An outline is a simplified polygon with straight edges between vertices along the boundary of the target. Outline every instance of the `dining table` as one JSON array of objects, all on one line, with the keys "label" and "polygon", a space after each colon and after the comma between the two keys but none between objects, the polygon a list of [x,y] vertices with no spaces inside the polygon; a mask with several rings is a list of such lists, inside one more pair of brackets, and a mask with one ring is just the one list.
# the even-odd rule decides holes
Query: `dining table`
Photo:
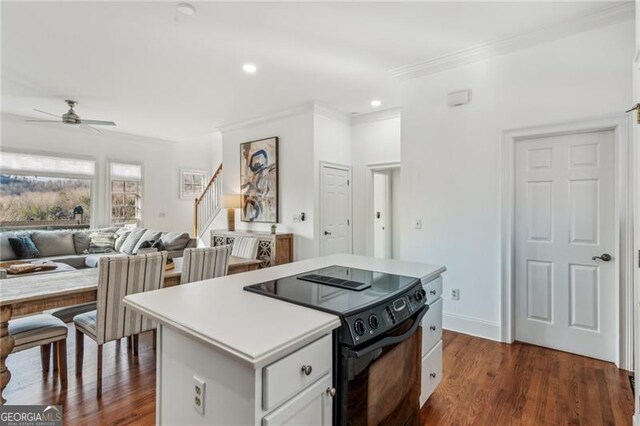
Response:
[{"label": "dining table", "polygon": [[[11,373],[6,365],[6,360],[13,350],[14,346],[14,340],[8,330],[9,321],[14,317],[37,314],[53,309],[97,301],[97,293],[99,268],[86,268],[75,270],[45,274],[28,274],[4,279],[0,279],[0,406],[6,402],[3,393],[11,378]],[[228,275],[257,269],[261,260],[232,257],[229,261]],[[165,272],[163,288],[180,284],[182,258],[175,258],[173,267]]]}]

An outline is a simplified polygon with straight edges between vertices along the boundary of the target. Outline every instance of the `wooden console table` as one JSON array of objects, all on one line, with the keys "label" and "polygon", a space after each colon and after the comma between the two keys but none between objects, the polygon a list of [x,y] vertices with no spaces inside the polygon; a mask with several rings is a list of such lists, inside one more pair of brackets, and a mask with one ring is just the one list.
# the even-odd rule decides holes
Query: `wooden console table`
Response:
[{"label": "wooden console table", "polygon": [[293,262],[293,233],[280,233],[272,234],[268,232],[240,231],[214,230],[211,233],[211,246],[218,246],[223,245],[232,244],[237,236],[258,238],[258,253],[257,257],[261,262],[259,267],[262,268]]}]

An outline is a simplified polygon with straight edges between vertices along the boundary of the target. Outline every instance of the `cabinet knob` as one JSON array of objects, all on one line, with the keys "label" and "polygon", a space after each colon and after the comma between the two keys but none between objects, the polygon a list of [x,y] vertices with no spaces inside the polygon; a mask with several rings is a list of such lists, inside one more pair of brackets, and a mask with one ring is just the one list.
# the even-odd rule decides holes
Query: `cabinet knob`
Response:
[{"label": "cabinet knob", "polygon": [[432,372],[431,374],[430,372],[430,377],[434,379],[437,377],[436,373]]},{"label": "cabinet knob", "polygon": [[437,291],[435,289],[431,289],[433,290],[430,290],[430,294],[432,295],[436,295]]},{"label": "cabinet knob", "polygon": [[431,325],[430,328],[431,331],[436,331],[437,327],[435,325]]},{"label": "cabinet knob", "polygon": [[310,365],[303,365],[301,369],[301,372],[308,376],[309,375],[311,374],[312,370],[312,366]]},{"label": "cabinet knob", "polygon": [[328,387],[326,391],[327,395],[331,396],[329,397],[333,397],[335,396],[337,392],[335,388],[329,387]]}]

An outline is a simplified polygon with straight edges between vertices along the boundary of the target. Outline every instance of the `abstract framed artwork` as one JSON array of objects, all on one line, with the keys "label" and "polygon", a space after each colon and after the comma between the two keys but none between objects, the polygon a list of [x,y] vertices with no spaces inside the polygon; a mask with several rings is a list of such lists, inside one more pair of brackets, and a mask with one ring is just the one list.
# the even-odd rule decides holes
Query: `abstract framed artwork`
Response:
[{"label": "abstract framed artwork", "polygon": [[200,196],[204,190],[204,187],[206,183],[207,174],[204,170],[184,169],[180,169],[180,199],[194,199]]},{"label": "abstract framed artwork", "polygon": [[240,180],[241,202],[241,220],[245,222],[278,223],[279,219],[278,178],[278,137],[263,139],[240,144]]}]

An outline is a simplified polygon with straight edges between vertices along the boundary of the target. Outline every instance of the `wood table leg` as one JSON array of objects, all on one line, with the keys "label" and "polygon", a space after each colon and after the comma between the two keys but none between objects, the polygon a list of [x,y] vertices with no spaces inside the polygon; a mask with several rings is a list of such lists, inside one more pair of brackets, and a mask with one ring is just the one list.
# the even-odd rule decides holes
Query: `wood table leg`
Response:
[{"label": "wood table leg", "polygon": [[14,338],[9,334],[8,323],[12,315],[12,306],[0,306],[0,406],[7,402],[2,395],[11,378],[11,374],[6,365],[6,359],[13,350],[14,346]]}]

